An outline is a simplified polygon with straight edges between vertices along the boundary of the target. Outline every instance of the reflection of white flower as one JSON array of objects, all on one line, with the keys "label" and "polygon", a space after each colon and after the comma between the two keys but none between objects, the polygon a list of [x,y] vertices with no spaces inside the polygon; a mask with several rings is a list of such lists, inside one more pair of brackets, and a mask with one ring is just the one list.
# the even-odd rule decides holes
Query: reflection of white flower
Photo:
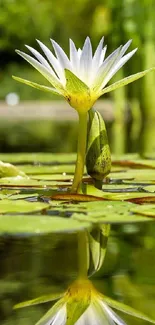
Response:
[{"label": "reflection of white flower", "polygon": [[155,324],[155,321],[144,314],[128,306],[114,300],[99,293],[93,286],[91,282],[87,279],[82,279],[82,278],[75,281],[68,289],[65,293],[52,294],[52,295],[40,297],[26,302],[17,304],[14,308],[19,308],[54,300],[61,298],[37,323],[36,325],[127,325],[110,307],[116,309],[125,313],[152,323]]},{"label": "reflection of white flower", "polygon": [[62,299],[57,302],[54,306],[36,325],[63,325],[67,324],[84,325],[116,325],[114,324],[122,325],[126,324],[108,305],[104,300],[100,294],[96,291],[92,284],[89,280],[79,280],[72,284]]},{"label": "reflection of white flower", "polygon": [[[95,297],[97,298],[92,299],[92,301],[89,306],[76,322],[75,325],[113,325],[117,324],[120,325],[124,325],[126,324],[110,307],[99,298]],[[57,310],[57,311],[50,320],[45,321],[45,323],[39,322],[35,325],[65,325],[67,320],[67,309],[65,303],[61,308]],[[78,309],[78,305],[77,303],[77,307]]]}]

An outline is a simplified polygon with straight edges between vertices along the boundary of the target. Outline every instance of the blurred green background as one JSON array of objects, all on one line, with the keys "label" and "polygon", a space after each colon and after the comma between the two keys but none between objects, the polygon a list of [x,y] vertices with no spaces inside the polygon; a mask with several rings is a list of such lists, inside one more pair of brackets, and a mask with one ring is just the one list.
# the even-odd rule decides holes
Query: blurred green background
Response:
[{"label": "blurred green background", "polygon": [[[0,99],[3,101],[8,100],[6,96],[10,93],[16,93],[21,101],[38,100],[53,100],[52,95],[37,90],[19,83],[11,79],[12,74],[34,81],[46,84],[46,80],[34,69],[15,53],[15,49],[26,50],[23,44],[27,44],[37,49],[36,39],[40,40],[51,48],[50,38],[55,39],[64,49],[68,54],[68,43],[69,37],[73,39],[77,46],[81,47],[87,34],[91,38],[94,49],[103,35],[105,36],[105,42],[108,46],[108,54],[120,45],[126,43],[129,39],[133,39],[131,50],[138,46],[138,51],[134,57],[121,69],[113,79],[116,80],[137,72],[146,69],[155,65],[155,0],[76,0],[74,3],[70,0],[63,0],[58,2],[57,0],[0,0]],[[147,152],[151,153],[155,152],[155,146],[153,138],[155,137],[155,98],[154,93],[155,77],[155,73],[150,73],[143,79],[109,94],[102,99],[110,98],[114,103],[114,108],[112,124],[109,131],[112,151],[119,154],[128,151],[139,151],[143,154]],[[21,123],[5,125],[6,132],[1,131],[0,151],[7,151],[18,150],[25,151],[38,150],[38,143],[40,138],[36,130],[36,142],[33,137],[35,125],[31,128],[29,122],[26,128],[22,121]],[[46,132],[47,138],[46,144],[42,143],[41,151],[50,151],[54,147],[49,145],[53,131],[51,133]],[[24,139],[21,127],[25,130],[28,138],[32,138],[32,145],[28,148],[24,146]],[[8,138],[8,132],[12,134],[16,141],[14,148]],[[71,142],[71,148],[64,146],[64,151],[70,151],[75,147]],[[60,152],[62,149],[59,143],[54,146]],[[62,126],[57,125],[57,131],[61,134]],[[2,101],[1,106],[3,110],[7,111],[7,108]],[[17,140],[19,132],[21,132],[20,142]],[[130,112],[129,116],[126,122],[126,116]],[[129,102],[128,112],[126,108]]]}]

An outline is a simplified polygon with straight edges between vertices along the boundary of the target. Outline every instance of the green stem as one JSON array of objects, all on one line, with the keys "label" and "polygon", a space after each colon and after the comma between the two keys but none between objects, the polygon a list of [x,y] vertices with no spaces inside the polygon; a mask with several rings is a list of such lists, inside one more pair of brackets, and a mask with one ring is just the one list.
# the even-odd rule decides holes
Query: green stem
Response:
[{"label": "green stem", "polygon": [[87,112],[83,112],[85,113],[78,113],[79,115],[79,122],[78,139],[77,158],[75,172],[73,182],[71,189],[71,193],[77,193],[81,182],[82,180],[84,170],[85,158],[86,149],[87,133]]},{"label": "green stem", "polygon": [[83,231],[78,233],[78,265],[79,271],[78,278],[82,279],[86,279],[87,277],[87,240],[88,242],[87,232]]}]

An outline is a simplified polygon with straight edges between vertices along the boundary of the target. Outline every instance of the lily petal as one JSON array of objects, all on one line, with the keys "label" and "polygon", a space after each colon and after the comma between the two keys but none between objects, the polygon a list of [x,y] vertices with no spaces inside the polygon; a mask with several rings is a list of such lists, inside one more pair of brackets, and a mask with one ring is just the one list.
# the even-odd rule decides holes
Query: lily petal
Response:
[{"label": "lily petal", "polygon": [[69,60],[67,56],[61,47],[60,47],[58,43],[51,39],[52,44],[55,51],[57,57],[63,69],[67,69],[71,70],[71,65]]},{"label": "lily petal", "polygon": [[58,76],[64,85],[65,82],[65,79],[64,72],[59,62],[55,56],[53,54],[41,41],[37,40],[37,41],[45,55],[55,71],[55,72]]},{"label": "lily petal", "polygon": [[138,49],[136,49],[132,51],[123,57],[117,62],[119,63],[114,64],[112,68],[110,70],[106,77],[105,77],[103,82],[100,87],[102,88],[106,87],[105,86],[108,82],[116,73],[130,58],[134,55],[137,50]]},{"label": "lily petal", "polygon": [[70,38],[70,60],[72,67],[72,69],[73,73],[78,74],[80,62],[77,49],[76,48],[74,43]]},{"label": "lily petal", "polygon": [[92,87],[94,87],[94,91],[96,91],[100,89],[104,79],[106,75],[107,75],[111,68],[113,66],[117,59],[120,54],[122,47],[120,46],[119,48],[114,51],[111,55],[109,55],[100,67],[97,74],[96,78],[94,80]]},{"label": "lily petal", "polygon": [[97,64],[97,68],[98,67],[102,53],[104,40],[104,37],[102,37],[99,43],[99,45],[98,45],[93,57],[92,61],[93,69]]},{"label": "lily petal", "polygon": [[54,71],[53,74],[50,73],[47,68],[40,63],[29,55],[28,55],[25,53],[18,50],[16,50],[17,53],[27,61],[37,70],[51,83],[54,87],[58,89],[62,89],[62,85],[61,84],[55,76]]},{"label": "lily petal", "polygon": [[37,51],[31,47],[27,45],[25,45],[29,50],[29,51],[33,52],[32,53],[40,62],[41,63],[48,69],[51,70],[52,75],[53,73],[53,71],[51,67],[45,58]]},{"label": "lily petal", "polygon": [[129,40],[122,48],[121,53],[120,51],[121,58],[123,56],[131,44],[132,42],[132,40]]},{"label": "lily petal", "polygon": [[91,44],[90,39],[91,38],[87,37],[84,44],[81,55],[80,60],[80,69],[79,74],[80,72],[80,78],[85,82],[88,84],[89,84],[89,78],[88,78],[90,71],[92,67],[92,48]]}]

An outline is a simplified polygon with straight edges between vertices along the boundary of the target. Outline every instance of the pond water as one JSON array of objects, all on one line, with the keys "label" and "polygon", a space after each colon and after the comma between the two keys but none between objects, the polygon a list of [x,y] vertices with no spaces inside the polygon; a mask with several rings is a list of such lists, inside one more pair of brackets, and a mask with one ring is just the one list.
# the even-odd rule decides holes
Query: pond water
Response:
[{"label": "pond water", "polygon": [[[0,259],[1,263],[0,272],[0,320],[3,325],[34,325],[51,306],[51,302],[19,309],[13,311],[13,306],[17,303],[64,290],[76,278],[78,271],[78,248],[77,232],[86,227],[90,235],[98,244],[94,257],[91,253],[91,245],[88,240],[88,246],[90,251],[89,258],[88,272],[96,288],[104,294],[142,311],[155,319],[155,311],[154,307],[155,299],[155,223],[149,216],[155,217],[155,181],[154,160],[141,160],[138,156],[122,158],[118,164],[114,161],[112,172],[103,185],[103,191],[93,189],[89,179],[85,175],[86,191],[90,196],[89,200],[94,202],[80,202],[80,196],[74,199],[69,196],[65,202],[65,189],[71,185],[70,179],[73,175],[75,155],[49,155],[17,155],[1,155],[0,160],[7,161],[14,163],[31,178],[23,179],[12,177],[2,177],[0,181],[1,190],[0,195]],[[111,231],[108,241],[106,256],[100,271],[96,271],[101,252],[100,247],[100,242],[94,230],[89,229],[89,222],[94,223],[94,229],[98,229],[98,223],[95,218],[102,224],[112,223]],[[147,324],[147,322],[121,314],[128,324]],[[46,221],[47,217],[52,223],[40,224],[42,220]],[[56,194],[60,194],[59,201],[53,199]],[[28,228],[27,224],[28,218],[32,218]],[[37,217],[36,223],[32,223],[33,217]],[[60,218],[59,223],[51,224],[59,220],[53,218]],[[96,201],[98,196],[102,201]]]},{"label": "pond water", "polygon": [[[3,324],[18,325],[35,324],[47,310],[51,307],[52,303],[47,303],[16,310],[12,310],[13,306],[17,303],[38,297],[42,295],[46,295],[64,290],[76,277],[78,268],[77,263],[77,238],[76,234],[64,235],[55,235],[50,235],[24,238],[20,237],[5,236],[0,238],[0,255],[1,259],[0,278],[0,319]],[[138,309],[155,318],[154,304],[155,298],[155,262],[154,264],[155,241],[154,236],[155,226],[138,225],[113,226],[112,231],[112,235],[110,236],[106,258],[101,270],[92,277],[95,286],[105,294],[128,304],[133,307]],[[128,322],[128,324],[145,324],[146,322],[136,320],[131,317],[123,316]]]}]

